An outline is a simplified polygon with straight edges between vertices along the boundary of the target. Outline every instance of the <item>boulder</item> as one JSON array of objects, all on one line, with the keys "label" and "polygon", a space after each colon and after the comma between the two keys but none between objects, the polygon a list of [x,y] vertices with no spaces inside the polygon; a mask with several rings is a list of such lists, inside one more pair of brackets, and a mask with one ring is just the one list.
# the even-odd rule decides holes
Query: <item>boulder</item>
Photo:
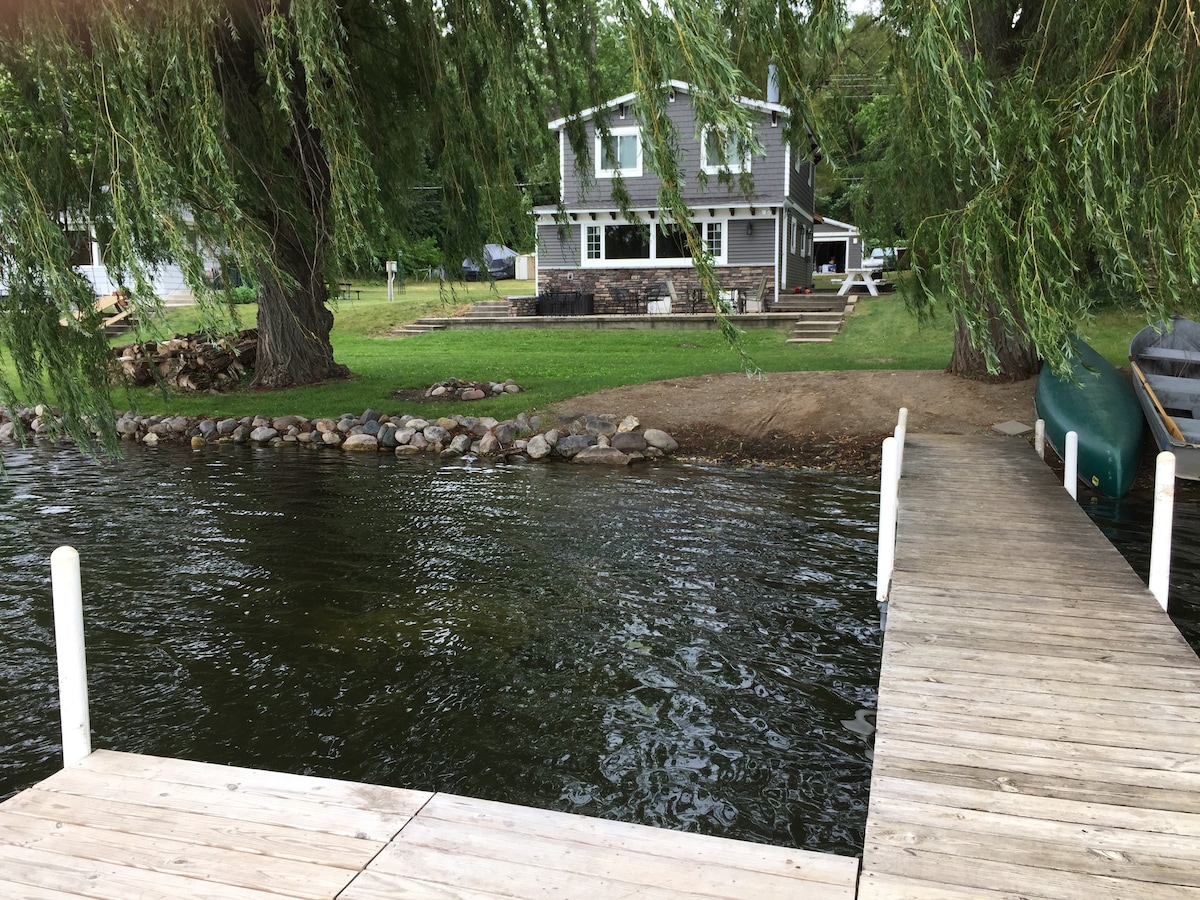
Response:
[{"label": "boulder", "polygon": [[678,442],[665,432],[657,429],[649,429],[644,432],[644,437],[648,445],[670,453],[678,449]]},{"label": "boulder", "polygon": [[570,459],[586,448],[593,447],[597,444],[597,437],[593,435],[572,435],[558,441],[555,446],[556,452],[561,456]]},{"label": "boulder", "polygon": [[628,465],[633,461],[630,457],[615,448],[609,447],[592,446],[583,449],[572,457],[572,463],[591,465]]},{"label": "boulder", "polygon": [[267,426],[257,426],[250,432],[249,439],[254,442],[263,443],[267,442],[279,435],[279,433],[275,428]]},{"label": "boulder", "polygon": [[350,435],[346,438],[341,445],[343,450],[349,451],[370,452],[376,451],[378,447],[378,441],[374,435],[363,433]]},{"label": "boulder", "polygon": [[645,450],[648,445],[646,439],[642,434],[630,431],[623,432],[619,432],[610,438],[610,445],[614,448],[626,453],[641,452]]},{"label": "boulder", "polygon": [[200,436],[193,436],[190,442],[192,450],[202,450],[207,444],[206,440]]},{"label": "boulder", "polygon": [[470,436],[466,434],[459,434],[452,439],[449,446],[449,450],[456,453],[461,454],[465,453],[469,451],[472,443]]},{"label": "boulder", "polygon": [[489,431],[480,439],[478,452],[482,455],[487,456],[495,454],[500,448],[500,443],[494,434]]},{"label": "boulder", "polygon": [[448,433],[446,429],[439,425],[428,425],[422,432],[425,439],[431,444],[436,444],[445,443],[448,437]]},{"label": "boulder", "polygon": [[627,415],[616,428],[619,433],[623,433],[635,431],[640,425],[640,421],[635,417],[631,415]]},{"label": "boulder", "polygon": [[542,435],[535,435],[528,441],[526,452],[531,459],[541,459],[549,455],[553,449]]}]

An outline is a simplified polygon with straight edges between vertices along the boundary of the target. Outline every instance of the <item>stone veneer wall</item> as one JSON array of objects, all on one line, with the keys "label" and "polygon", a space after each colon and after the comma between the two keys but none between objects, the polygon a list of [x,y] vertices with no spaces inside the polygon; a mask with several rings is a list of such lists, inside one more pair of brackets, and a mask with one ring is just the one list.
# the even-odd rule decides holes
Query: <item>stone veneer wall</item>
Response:
[{"label": "stone veneer wall", "polygon": [[[690,291],[701,286],[693,268],[630,268],[625,269],[544,269],[540,271],[539,292],[574,291],[594,294],[594,314],[616,314],[624,312],[612,299],[611,288],[624,288],[645,298],[668,297],[667,278],[672,279],[679,301],[672,304],[671,313],[691,313]],[[744,297],[754,297],[763,276],[768,279],[764,302],[769,303],[774,297],[775,266],[771,265],[723,267],[716,270],[722,289],[736,289]],[[516,315],[536,315],[535,307],[532,312],[512,312]]]},{"label": "stone veneer wall", "polygon": [[536,296],[511,296],[507,298],[509,305],[509,316],[534,316],[538,315],[538,302]]}]

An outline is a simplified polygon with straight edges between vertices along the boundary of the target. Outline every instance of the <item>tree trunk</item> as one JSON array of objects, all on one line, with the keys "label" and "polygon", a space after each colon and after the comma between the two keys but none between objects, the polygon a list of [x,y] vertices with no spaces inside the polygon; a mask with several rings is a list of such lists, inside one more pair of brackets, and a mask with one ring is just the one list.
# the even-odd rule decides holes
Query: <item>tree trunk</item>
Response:
[{"label": "tree trunk", "polygon": [[263,279],[257,322],[259,337],[256,361],[250,387],[257,389],[277,389],[348,377],[349,368],[334,361],[330,337],[334,316],[325,304],[327,292],[319,266],[312,265],[306,273],[291,271],[298,284],[290,291],[271,278]]},{"label": "tree trunk", "polygon": [[1025,380],[1037,374],[1040,367],[1038,355],[1032,343],[1022,337],[1013,334],[1005,327],[1002,319],[993,313],[989,320],[989,336],[999,367],[998,372],[989,372],[987,365],[987,358],[983,352],[972,345],[968,330],[961,316],[957,320],[952,358],[946,370],[948,374],[989,382],[1009,382]]},{"label": "tree trunk", "polygon": [[[263,173],[266,206],[260,216],[271,234],[275,269],[265,265],[260,272],[260,301],[257,321],[259,337],[252,389],[274,389],[305,385],[350,376],[348,368],[335,362],[330,337],[334,316],[327,306],[328,292],[325,281],[326,243],[329,239],[330,173],[328,160],[318,132],[308,116],[305,83],[297,74],[289,97],[293,127],[282,156],[289,164],[282,173]],[[293,59],[295,73],[302,70],[300,59]]]}]

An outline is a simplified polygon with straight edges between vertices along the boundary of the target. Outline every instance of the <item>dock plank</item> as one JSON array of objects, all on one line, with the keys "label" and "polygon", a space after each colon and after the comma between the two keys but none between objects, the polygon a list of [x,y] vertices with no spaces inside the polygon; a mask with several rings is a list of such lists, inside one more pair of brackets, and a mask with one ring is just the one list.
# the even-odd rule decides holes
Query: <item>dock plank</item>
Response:
[{"label": "dock plank", "polygon": [[175,900],[381,900],[385,898],[585,897],[720,898],[804,896],[813,900],[849,900],[856,894],[858,859],[673,831],[462,797],[98,750],[89,757],[0,804],[0,896],[38,900],[85,897],[100,900],[171,897]]},{"label": "dock plank", "polygon": [[924,436],[909,437],[900,496],[896,564],[889,596],[870,800],[859,896],[876,900],[958,900],[963,897],[1148,898],[1200,897],[1200,661],[1128,565],[1023,441]]}]

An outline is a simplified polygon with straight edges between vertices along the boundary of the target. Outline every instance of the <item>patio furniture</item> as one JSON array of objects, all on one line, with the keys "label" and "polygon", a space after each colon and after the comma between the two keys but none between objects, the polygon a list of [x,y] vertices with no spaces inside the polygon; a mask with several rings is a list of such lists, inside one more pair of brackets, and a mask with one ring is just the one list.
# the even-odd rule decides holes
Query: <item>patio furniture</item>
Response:
[{"label": "patio furniture", "polygon": [[626,288],[611,288],[610,293],[613,304],[621,314],[645,314],[645,302],[640,295]]},{"label": "patio furniture", "polygon": [[865,285],[871,296],[880,296],[872,275],[873,269],[861,268],[847,269],[847,274],[837,292],[839,296],[846,296],[856,284]]},{"label": "patio furniture", "polygon": [[594,294],[585,294],[579,291],[549,291],[538,295],[538,314],[544,316],[579,316],[592,315],[594,311]]}]

